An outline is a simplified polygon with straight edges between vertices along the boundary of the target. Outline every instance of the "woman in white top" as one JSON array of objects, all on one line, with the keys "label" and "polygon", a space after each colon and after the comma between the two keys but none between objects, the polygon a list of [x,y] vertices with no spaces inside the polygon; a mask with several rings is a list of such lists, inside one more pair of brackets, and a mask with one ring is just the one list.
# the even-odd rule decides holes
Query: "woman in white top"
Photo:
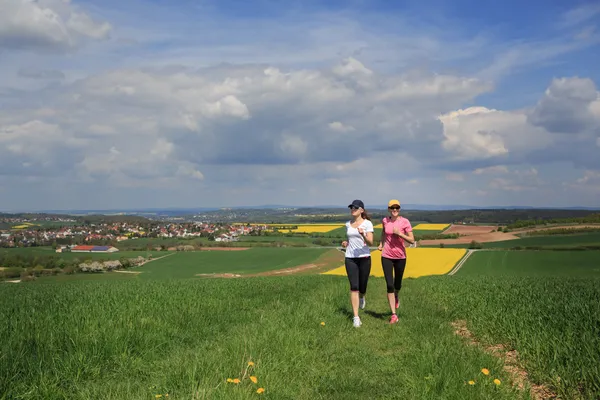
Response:
[{"label": "woman in white top", "polygon": [[346,223],[347,237],[348,240],[342,242],[342,245],[345,249],[345,264],[346,270],[350,284],[350,289],[351,293],[350,297],[354,315],[353,320],[353,327],[360,327],[362,324],[358,312],[359,307],[364,310],[365,302],[365,296],[367,288],[367,284],[371,268],[371,255],[369,247],[373,244],[373,225],[364,208],[364,203],[360,200],[355,200],[348,206],[351,213],[352,219]]}]

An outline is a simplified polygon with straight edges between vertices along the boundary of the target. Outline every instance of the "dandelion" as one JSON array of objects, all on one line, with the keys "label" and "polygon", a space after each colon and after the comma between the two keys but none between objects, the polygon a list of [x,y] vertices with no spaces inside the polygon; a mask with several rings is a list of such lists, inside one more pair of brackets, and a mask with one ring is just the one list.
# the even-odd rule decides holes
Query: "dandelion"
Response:
[{"label": "dandelion", "polygon": [[254,362],[250,361],[248,362],[248,366],[252,367],[253,366],[255,365]]},{"label": "dandelion", "polygon": [[234,384],[238,384],[240,383],[240,379],[236,378],[234,380],[233,378],[233,382]]},{"label": "dandelion", "polygon": [[485,368],[484,368],[480,371],[485,375],[489,375],[489,370]]},{"label": "dandelion", "polygon": [[258,381],[256,376],[250,376],[250,380],[254,383],[256,384],[257,382]]},{"label": "dandelion", "polygon": [[233,381],[233,379],[231,378],[227,378],[227,380],[225,380],[229,383],[232,383]]},{"label": "dandelion", "polygon": [[496,385],[500,385],[501,383],[502,382],[498,379],[494,379],[494,381],[493,381]]},{"label": "dandelion", "polygon": [[475,385],[475,381],[471,380],[467,382],[469,383],[467,384],[471,385]]},{"label": "dandelion", "polygon": [[258,388],[256,392],[256,393],[261,394],[264,392],[264,388]]},{"label": "dandelion", "polygon": [[325,326],[325,322],[321,322],[320,324],[321,326]]},{"label": "dandelion", "polygon": [[157,399],[162,397],[162,394],[156,394],[155,397]]}]

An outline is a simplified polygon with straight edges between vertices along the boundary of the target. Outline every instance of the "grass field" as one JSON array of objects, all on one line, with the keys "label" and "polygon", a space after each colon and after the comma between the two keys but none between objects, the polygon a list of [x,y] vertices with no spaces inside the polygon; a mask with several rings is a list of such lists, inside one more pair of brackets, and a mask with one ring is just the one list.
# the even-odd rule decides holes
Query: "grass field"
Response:
[{"label": "grass field", "polygon": [[[464,347],[438,310],[428,302],[418,285],[406,284],[400,325],[388,326],[385,311],[383,279],[372,279],[368,313],[363,313],[363,327],[358,330],[350,327],[347,280],[332,276],[293,276],[241,279],[179,280],[47,283],[39,285],[5,285],[0,292],[0,319],[9,322],[1,325],[0,394],[3,398],[136,399],[154,399],[157,394],[169,394],[169,399],[250,399],[260,397],[255,391],[262,386],[265,398],[345,399],[350,398],[438,398],[453,399],[480,398],[508,399],[517,398],[506,382],[497,387],[492,382],[493,378],[507,379],[498,360],[474,349]],[[241,384],[227,383],[226,378],[241,378]],[[491,371],[491,376],[483,376],[480,371],[484,367]],[[256,363],[245,375],[248,361]],[[249,380],[248,375],[257,376],[256,385]],[[471,378],[477,382],[472,386],[466,384]]]},{"label": "grass field", "polygon": [[472,254],[457,273],[457,275],[474,276],[553,276],[581,276],[600,277],[600,251],[557,251],[478,251]]},{"label": "grass field", "polygon": [[[518,239],[496,242],[482,243],[482,247],[492,249],[496,248],[500,249],[504,248],[527,247],[549,247],[558,248],[562,247],[566,248],[570,247],[590,245],[600,245],[600,232],[594,232],[592,233],[572,234],[548,236],[535,236]],[[469,246],[467,243],[462,245],[448,245],[445,247],[460,248],[465,248]]]},{"label": "grass field", "polygon": [[130,269],[134,271],[141,271],[140,277],[158,279],[175,278],[192,278],[197,274],[222,273],[234,273],[238,274],[262,272],[292,267],[313,262],[321,255],[327,251],[332,251],[327,249],[279,248],[252,248],[247,250],[235,251],[212,251],[180,252],[149,263],[143,266]]},{"label": "grass field", "polygon": [[[415,278],[423,276],[445,274],[452,270],[458,261],[466,254],[466,250],[458,249],[421,248],[407,248],[407,261],[404,278]],[[371,272],[371,276],[381,277],[384,276],[381,261],[381,252],[377,250],[371,252],[372,263]],[[343,262],[340,267],[323,273],[327,275],[337,275],[346,276],[346,271]]]},{"label": "grass field", "polygon": [[0,253],[27,256],[40,256],[44,257],[53,256],[67,260],[72,260],[76,258],[82,260],[88,259],[101,260],[111,260],[118,259],[122,257],[129,258],[134,258],[140,256],[147,257],[151,255],[154,257],[158,257],[169,253],[165,252],[153,251],[122,251],[111,253],[76,252],[71,252],[57,253],[50,247],[29,247],[26,248],[0,249]]},{"label": "grass field", "polygon": [[519,361],[527,371],[531,380],[536,383],[544,383],[563,399],[600,399],[600,304],[597,300],[600,296],[600,280],[597,275],[583,277],[551,276],[547,270],[531,268],[532,276],[526,276],[522,273],[516,276],[496,276],[458,275],[451,277],[429,277],[419,284],[427,293],[424,297],[446,312],[447,318],[453,320],[466,320],[468,328],[483,345],[490,346],[501,344],[508,350],[516,350],[519,355]]},{"label": "grass field", "polygon": [[[257,272],[271,269],[312,262],[321,255],[340,251],[323,249],[257,248],[234,252],[180,252],[132,270],[145,271],[136,278],[118,273],[73,275],[73,281],[59,282],[57,277],[41,278],[32,283],[0,284],[0,317],[5,323],[0,326],[0,398],[148,399],[169,393],[169,399],[220,399],[285,398],[340,399],[352,398],[499,399],[529,398],[512,388],[502,360],[468,345],[453,332],[452,321],[462,320],[482,346],[502,346],[518,352],[520,362],[534,383],[542,383],[563,398],[600,398],[600,251],[476,251],[455,276],[428,276],[405,280],[401,294],[400,324],[389,326],[384,279],[374,276],[369,281],[366,310],[360,312],[364,324],[359,330],[351,328],[348,282],[345,276],[322,275],[210,279],[196,278],[198,272]],[[417,251],[465,252],[461,249],[416,249],[408,249],[408,271]],[[226,378],[241,378],[241,384],[228,383]],[[481,373],[482,367],[491,370],[489,377]],[[257,383],[250,382],[249,375],[257,376]],[[81,280],[81,275],[97,281]]]}]

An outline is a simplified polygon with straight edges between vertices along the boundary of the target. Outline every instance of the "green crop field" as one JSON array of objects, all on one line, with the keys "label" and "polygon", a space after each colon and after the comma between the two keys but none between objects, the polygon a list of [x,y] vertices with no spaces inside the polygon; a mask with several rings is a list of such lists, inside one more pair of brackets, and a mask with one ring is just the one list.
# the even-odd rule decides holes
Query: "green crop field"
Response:
[{"label": "green crop field", "polygon": [[[573,234],[549,236],[534,236],[511,240],[495,242],[482,243],[482,248],[497,248],[536,247],[540,247],[565,248],[590,245],[595,246],[600,245],[600,232],[594,232],[590,233]],[[465,248],[469,247],[469,244],[463,244],[461,245],[446,245],[446,247],[453,248]]]},{"label": "green crop field", "polygon": [[80,259],[82,261],[87,259],[100,260],[111,260],[118,259],[122,257],[129,258],[134,258],[140,256],[147,257],[151,255],[155,257],[167,254],[167,252],[149,251],[120,251],[112,253],[75,252],[56,253],[51,247],[29,247],[26,248],[0,249],[0,254],[17,256],[50,257],[62,258],[66,260]]},{"label": "green crop field", "polygon": [[536,251],[532,250],[518,251],[501,250],[497,251],[477,251],[472,254],[457,273],[457,275],[474,276],[578,276],[600,277],[600,251]]},{"label": "green crop field", "polygon": [[587,277],[541,276],[536,272],[531,276],[496,276],[456,275],[452,277],[429,277],[419,282],[422,289],[426,291],[428,300],[437,305],[450,320],[467,320],[467,327],[484,346],[491,346],[501,344],[508,350],[517,350],[520,362],[533,382],[544,383],[563,399],[591,399],[600,397],[600,302],[600,280],[597,273]]},{"label": "green crop field", "polygon": [[292,267],[313,262],[321,255],[328,251],[336,250],[318,249],[312,248],[308,249],[300,248],[252,248],[247,250],[231,251],[208,251],[180,252],[149,263],[141,267],[131,268],[132,271],[141,271],[140,276],[146,278],[193,278],[196,274],[221,273],[235,273],[240,274],[261,272]]}]

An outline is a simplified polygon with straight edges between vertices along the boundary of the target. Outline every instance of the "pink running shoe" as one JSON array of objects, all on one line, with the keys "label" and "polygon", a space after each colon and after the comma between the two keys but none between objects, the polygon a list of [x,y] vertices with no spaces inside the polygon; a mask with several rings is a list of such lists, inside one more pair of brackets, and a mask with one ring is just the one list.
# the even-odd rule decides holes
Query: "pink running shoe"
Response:
[{"label": "pink running shoe", "polygon": [[391,324],[397,323],[398,322],[398,318],[396,314],[392,314],[392,315],[389,322]]}]

